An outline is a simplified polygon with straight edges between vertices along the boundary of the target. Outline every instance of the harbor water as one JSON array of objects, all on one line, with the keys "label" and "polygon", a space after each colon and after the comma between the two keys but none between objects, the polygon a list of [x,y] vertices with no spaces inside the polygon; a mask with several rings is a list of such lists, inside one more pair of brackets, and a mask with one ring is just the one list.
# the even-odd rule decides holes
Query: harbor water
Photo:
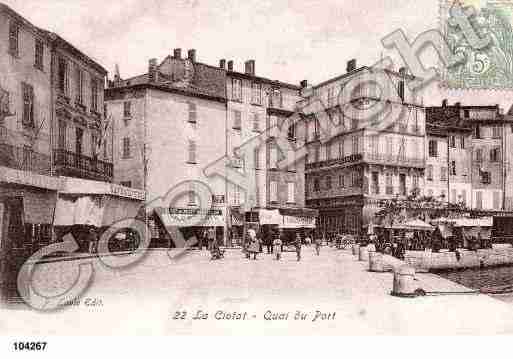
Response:
[{"label": "harbor water", "polygon": [[[480,289],[486,287],[499,287],[513,285],[513,266],[504,266],[500,267],[477,269],[470,269],[451,271],[445,271],[436,273],[442,277],[472,289]],[[492,294],[493,297],[501,300],[513,303],[513,293],[506,293],[502,294]]]}]

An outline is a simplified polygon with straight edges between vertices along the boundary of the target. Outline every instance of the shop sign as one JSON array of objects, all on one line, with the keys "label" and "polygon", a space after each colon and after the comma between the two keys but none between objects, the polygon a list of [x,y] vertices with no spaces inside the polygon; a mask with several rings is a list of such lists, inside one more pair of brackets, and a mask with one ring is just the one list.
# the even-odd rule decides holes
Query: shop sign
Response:
[{"label": "shop sign", "polygon": [[218,215],[221,216],[222,214],[222,210],[220,209],[214,209],[192,208],[181,208],[171,207],[168,212],[172,215],[178,214],[178,215],[199,216],[197,215],[208,216]]},{"label": "shop sign", "polygon": [[61,182],[59,179],[53,177],[36,174],[35,173],[17,170],[5,167],[0,167],[0,182],[4,182],[25,185],[35,187],[43,188],[53,190],[59,190]]},{"label": "shop sign", "polygon": [[191,208],[174,208],[172,207],[168,209],[167,214],[162,217],[164,224],[168,226],[189,227],[224,227],[226,223],[224,214],[222,209],[213,209]]},{"label": "shop sign", "polygon": [[145,195],[144,191],[139,190],[119,185],[115,184],[111,184],[110,193],[112,195],[123,197],[140,200],[142,201],[145,199]]},{"label": "shop sign", "polygon": [[315,217],[299,216],[292,216],[284,215],[283,218],[283,227],[286,228],[315,228]]}]

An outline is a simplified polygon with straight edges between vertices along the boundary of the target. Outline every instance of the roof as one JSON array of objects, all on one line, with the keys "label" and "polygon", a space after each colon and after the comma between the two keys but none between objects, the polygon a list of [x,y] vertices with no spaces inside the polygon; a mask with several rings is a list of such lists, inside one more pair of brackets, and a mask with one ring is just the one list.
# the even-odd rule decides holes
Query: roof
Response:
[{"label": "roof", "polygon": [[[352,71],[348,72],[322,82],[312,87],[313,89],[317,89],[326,85],[330,83],[335,82],[342,79],[353,75],[359,72],[361,72],[365,70],[371,71],[372,69],[371,67],[367,66],[362,66],[358,68],[357,68]],[[391,74],[395,76],[402,77],[406,78],[410,80],[414,80],[416,77],[412,75],[408,74],[402,74],[398,72],[388,69],[384,68],[383,71],[389,74]]]},{"label": "roof", "polygon": [[217,101],[226,102],[226,73],[222,69],[198,62],[191,62],[186,59],[178,59],[168,56],[156,67],[157,75],[155,80],[151,81],[148,73],[122,80],[107,89],[107,96],[117,91],[129,88],[151,88],[169,92],[178,93],[187,96],[193,96]]},{"label": "roof", "polygon": [[82,61],[86,63],[100,73],[107,76],[108,71],[101,65],[83,52],[77,48],[72,44],[57,34],[47,30],[39,28],[42,32],[46,33],[53,43],[64,50],[68,51]]},{"label": "roof", "polygon": [[447,131],[470,131],[471,127],[468,126],[468,121],[465,121],[460,115],[460,109],[456,107],[426,107],[426,130],[428,134],[432,135],[447,136]]},{"label": "roof", "polygon": [[301,88],[300,86],[284,82],[254,75],[239,72],[235,71],[227,71],[227,76],[232,77],[242,78],[246,79],[253,80],[269,84],[275,86],[299,91]]},{"label": "roof", "polygon": [[41,29],[40,29],[34,25],[29,21],[19,14],[14,10],[5,4],[4,3],[0,3],[0,12],[2,12],[6,13],[10,16],[16,18],[17,21],[22,24],[48,41],[50,40],[46,35],[46,33],[41,31]]}]

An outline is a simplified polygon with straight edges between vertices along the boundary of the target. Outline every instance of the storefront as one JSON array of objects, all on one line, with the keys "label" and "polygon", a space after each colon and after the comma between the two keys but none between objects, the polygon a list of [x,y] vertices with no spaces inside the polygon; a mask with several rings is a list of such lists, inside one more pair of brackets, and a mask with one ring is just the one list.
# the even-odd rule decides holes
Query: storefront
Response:
[{"label": "storefront", "polygon": [[3,296],[15,290],[16,274],[23,263],[34,253],[52,241],[52,224],[57,197],[57,193],[61,183],[59,179],[0,166],[0,277]]},{"label": "storefront", "polygon": [[308,206],[319,211],[318,225],[316,230],[316,234],[328,239],[338,234],[357,234],[361,233],[364,222],[364,200],[363,195],[343,198],[332,198],[309,201]]},{"label": "storefront", "polygon": [[244,233],[244,214],[240,212],[239,208],[232,207],[228,207],[229,211],[229,215],[227,217],[228,221],[227,226],[228,233],[227,234],[227,247],[238,247],[242,246],[242,241]]},{"label": "storefront", "polygon": [[[54,225],[58,240],[71,231],[79,246],[81,252],[95,252],[95,245],[98,238],[104,231],[117,222],[124,220],[137,218],[140,213],[140,209],[145,197],[143,191],[130,188],[111,183],[94,181],[67,177],[61,177],[62,183],[55,210]],[[112,248],[123,250],[137,247],[137,243],[126,243],[125,247],[114,243]]]},{"label": "storefront", "polygon": [[[209,209],[196,208],[192,207],[188,208],[180,208],[172,207],[170,208],[160,208],[155,210],[159,222],[156,226],[163,226],[165,233],[169,236],[176,231],[173,230],[178,228],[185,241],[195,236],[198,241],[198,246],[207,247],[207,234],[208,230],[214,229],[216,241],[220,245],[226,245],[226,234],[227,228],[226,207],[217,207]],[[175,238],[170,238],[170,242],[168,245],[173,247],[180,246],[181,241],[179,241]]]}]

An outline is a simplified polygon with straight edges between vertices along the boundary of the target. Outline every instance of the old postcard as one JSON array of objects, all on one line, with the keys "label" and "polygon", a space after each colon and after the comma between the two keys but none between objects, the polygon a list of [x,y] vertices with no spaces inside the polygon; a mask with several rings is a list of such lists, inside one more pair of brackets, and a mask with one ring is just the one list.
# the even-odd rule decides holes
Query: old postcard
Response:
[{"label": "old postcard", "polygon": [[[214,1],[112,1],[2,0],[0,14],[0,335],[36,338],[48,336],[273,335],[482,335],[513,334],[513,78],[513,1],[444,0]],[[11,351],[46,351],[46,341],[13,341]]]}]

